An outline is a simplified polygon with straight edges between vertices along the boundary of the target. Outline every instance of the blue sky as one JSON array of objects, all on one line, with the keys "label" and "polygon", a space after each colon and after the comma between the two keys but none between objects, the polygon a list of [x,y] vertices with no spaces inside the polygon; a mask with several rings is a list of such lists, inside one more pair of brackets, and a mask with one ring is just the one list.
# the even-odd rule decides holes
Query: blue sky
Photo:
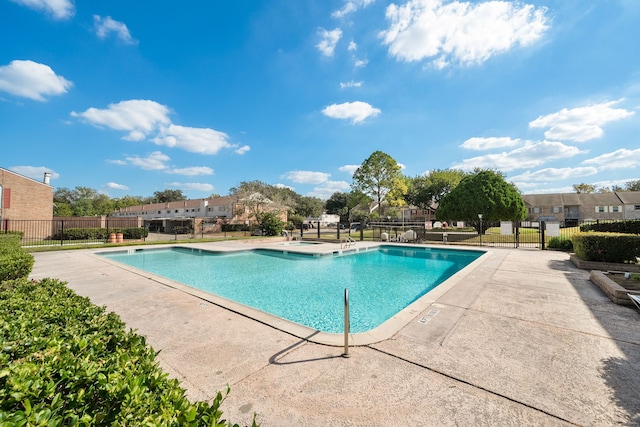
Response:
[{"label": "blue sky", "polygon": [[336,191],[349,191],[353,171],[376,149],[388,153],[402,165],[404,175],[415,176],[434,169],[482,167],[500,170],[525,193],[570,192],[572,184],[620,185],[640,178],[640,57],[637,44],[640,37],[640,0],[445,1],[320,0],[142,1],[75,2],[71,0],[0,0],[0,140],[0,166],[39,180],[49,170],[54,187],[90,187],[114,197],[129,195],[151,196],[155,190],[181,189],[190,199],[228,193],[229,188],[251,179],[289,187],[301,194],[326,198]]}]

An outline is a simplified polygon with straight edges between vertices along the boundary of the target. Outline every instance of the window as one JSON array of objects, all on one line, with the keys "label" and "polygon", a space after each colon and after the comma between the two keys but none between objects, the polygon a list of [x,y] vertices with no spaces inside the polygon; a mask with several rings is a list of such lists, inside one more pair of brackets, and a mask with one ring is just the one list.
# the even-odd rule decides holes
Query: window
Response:
[{"label": "window", "polygon": [[605,206],[596,206],[596,208],[595,208],[597,213],[603,213],[607,212],[607,210]]},{"label": "window", "polygon": [[558,206],[556,207],[552,207],[551,211],[553,212],[551,213],[562,213],[563,211],[563,210],[562,206]]},{"label": "window", "polygon": [[543,212],[543,208],[539,207],[532,207],[534,208],[530,208],[530,213],[537,214],[537,213],[541,213]]},{"label": "window", "polygon": [[620,207],[618,206],[611,206],[609,211],[615,213],[621,212]]},{"label": "window", "polygon": [[640,205],[635,205],[634,210],[640,210]]},{"label": "window", "polygon": [[157,214],[161,214],[161,211],[157,211]]}]

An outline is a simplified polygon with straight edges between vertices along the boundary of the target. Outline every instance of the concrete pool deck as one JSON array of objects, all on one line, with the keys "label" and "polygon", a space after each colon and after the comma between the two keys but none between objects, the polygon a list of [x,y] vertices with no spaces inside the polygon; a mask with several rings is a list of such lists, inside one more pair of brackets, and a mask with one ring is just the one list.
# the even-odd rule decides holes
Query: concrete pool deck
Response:
[{"label": "concrete pool deck", "polygon": [[[489,249],[482,262],[442,293],[388,340],[350,349],[351,358],[342,358],[343,349],[309,342],[123,268],[92,255],[96,249],[37,253],[32,278],[54,277],[68,282],[70,288],[119,315],[128,327],[138,330],[159,353],[158,360],[167,373],[179,379],[192,399],[209,400],[229,385],[232,391],[221,407],[226,418],[243,425],[250,424],[254,411],[261,426],[316,425],[351,426],[399,425],[414,426],[483,425],[640,425],[640,313],[634,309],[614,304],[589,280],[589,272],[575,268],[566,253],[523,249]],[[204,248],[237,248],[248,244],[237,241],[189,245]]]}]

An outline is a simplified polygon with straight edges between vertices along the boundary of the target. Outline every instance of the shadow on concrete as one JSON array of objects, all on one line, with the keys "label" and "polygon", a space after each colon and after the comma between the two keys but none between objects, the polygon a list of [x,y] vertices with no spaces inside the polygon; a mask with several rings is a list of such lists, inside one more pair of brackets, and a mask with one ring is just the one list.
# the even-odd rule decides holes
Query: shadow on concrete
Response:
[{"label": "shadow on concrete", "polygon": [[283,356],[295,348],[307,343],[309,339],[321,332],[320,331],[316,331],[308,336],[276,353],[269,358],[269,363],[273,365],[280,365],[280,366],[311,362],[317,361],[334,359],[339,358],[343,358],[341,355],[331,356],[299,360],[295,360],[284,362],[279,361],[278,358]]},{"label": "shadow on concrete", "polygon": [[629,422],[623,425],[640,425],[640,315],[634,308],[619,305],[614,303],[594,284],[589,279],[585,280],[585,274],[589,271],[578,269],[570,260],[564,261],[549,261],[549,267],[562,272],[573,286],[595,319],[608,334],[625,357],[609,357],[601,360],[600,375],[612,392],[612,403],[628,417]]}]

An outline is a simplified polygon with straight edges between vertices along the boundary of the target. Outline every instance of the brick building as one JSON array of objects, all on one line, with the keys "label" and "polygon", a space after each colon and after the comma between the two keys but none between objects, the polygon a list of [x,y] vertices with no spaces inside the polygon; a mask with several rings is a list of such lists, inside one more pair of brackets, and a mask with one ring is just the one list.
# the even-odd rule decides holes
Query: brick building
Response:
[{"label": "brick building", "polygon": [[50,175],[46,172],[42,182],[29,178],[0,167],[0,230],[11,230],[11,220],[52,220],[53,216],[53,188],[49,183]]},{"label": "brick building", "polygon": [[528,210],[527,219],[533,221],[557,221],[567,225],[576,224],[582,221],[595,220],[619,220],[640,219],[640,192],[616,192],[581,194],[569,193],[522,195],[523,199]]}]

